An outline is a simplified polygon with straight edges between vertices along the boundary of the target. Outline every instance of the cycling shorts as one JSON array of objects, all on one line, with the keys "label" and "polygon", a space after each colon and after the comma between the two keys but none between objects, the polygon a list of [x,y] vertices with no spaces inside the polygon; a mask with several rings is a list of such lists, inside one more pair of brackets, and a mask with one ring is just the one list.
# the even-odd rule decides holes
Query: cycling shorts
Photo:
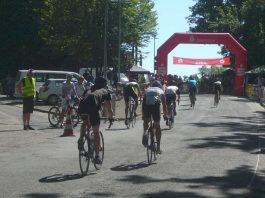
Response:
[{"label": "cycling shorts", "polygon": [[167,94],[165,95],[166,99],[166,103],[169,104],[172,102],[176,101],[176,94]]},{"label": "cycling shorts", "polygon": [[190,96],[192,94],[196,94],[197,89],[195,88],[197,87],[191,87],[190,86],[189,91]]},{"label": "cycling shorts", "polygon": [[142,106],[142,111],[144,115],[145,118],[151,118],[151,115],[154,121],[155,122],[156,122],[160,121],[161,117],[160,103],[159,105],[159,103],[152,105],[146,105],[145,102],[144,100]]},{"label": "cycling shorts", "polygon": [[218,90],[220,94],[221,90],[221,86],[219,85],[214,85],[214,92],[216,95]]}]

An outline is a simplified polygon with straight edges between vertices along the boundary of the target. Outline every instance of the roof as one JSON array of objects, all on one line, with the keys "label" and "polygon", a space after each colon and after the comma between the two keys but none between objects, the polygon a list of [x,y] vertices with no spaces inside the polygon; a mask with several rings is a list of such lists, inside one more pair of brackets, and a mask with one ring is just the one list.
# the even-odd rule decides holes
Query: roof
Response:
[{"label": "roof", "polygon": [[127,71],[135,73],[148,74],[151,72],[141,67],[135,66],[133,66]]}]

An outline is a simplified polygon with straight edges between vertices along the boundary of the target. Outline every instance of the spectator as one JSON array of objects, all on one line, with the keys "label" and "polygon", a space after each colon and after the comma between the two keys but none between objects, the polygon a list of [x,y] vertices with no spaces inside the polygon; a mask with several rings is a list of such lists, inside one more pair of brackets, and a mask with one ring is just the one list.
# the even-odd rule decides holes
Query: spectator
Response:
[{"label": "spectator", "polygon": [[19,91],[23,97],[23,118],[24,130],[35,130],[29,125],[30,119],[30,114],[33,113],[34,105],[34,100],[36,93],[36,81],[34,77],[33,76],[33,70],[31,69],[29,69],[26,76],[18,83],[17,87]]}]

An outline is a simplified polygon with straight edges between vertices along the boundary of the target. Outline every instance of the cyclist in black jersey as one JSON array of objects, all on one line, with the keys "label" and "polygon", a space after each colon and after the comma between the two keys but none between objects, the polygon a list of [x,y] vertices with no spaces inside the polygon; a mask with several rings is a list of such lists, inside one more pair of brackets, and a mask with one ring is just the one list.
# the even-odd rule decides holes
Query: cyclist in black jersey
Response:
[{"label": "cyclist in black jersey", "polygon": [[105,88],[107,84],[107,80],[103,77],[97,77],[95,80],[95,85],[91,87],[92,92],[87,94],[86,97],[81,100],[78,109],[79,114],[80,114],[83,121],[83,122],[80,129],[80,137],[78,141],[78,147],[79,151],[84,149],[82,141],[83,137],[85,134],[86,128],[88,128],[92,127],[92,129],[95,135],[94,136],[96,157],[95,158],[95,163],[100,164],[102,163],[102,161],[99,157],[98,152],[99,154],[99,149],[100,139],[99,135],[100,121],[100,117],[99,112],[103,103],[106,105],[108,111],[109,119],[113,121],[113,113],[111,101],[111,96],[109,91]]}]

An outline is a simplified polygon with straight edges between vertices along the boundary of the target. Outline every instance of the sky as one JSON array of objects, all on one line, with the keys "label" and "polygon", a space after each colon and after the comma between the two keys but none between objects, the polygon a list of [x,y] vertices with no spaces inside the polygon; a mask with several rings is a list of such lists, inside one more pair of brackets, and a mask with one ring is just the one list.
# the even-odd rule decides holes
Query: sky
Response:
[{"label": "sky", "polygon": [[[178,32],[181,33],[189,31],[189,25],[186,18],[191,14],[189,7],[193,6],[196,1],[192,0],[154,0],[155,4],[154,10],[156,10],[158,18],[157,23],[158,21],[157,31],[158,33],[157,38],[155,41],[155,47],[154,44],[154,39],[151,39],[149,45],[145,48],[141,49],[145,57],[142,64],[144,68],[152,72],[154,71],[153,64],[154,66],[154,48],[156,54],[156,50],[174,34]],[[198,73],[198,69],[202,66],[192,65],[173,65],[173,56],[187,58],[219,58],[223,57],[217,53],[220,51],[220,47],[217,45],[208,45],[194,44],[190,45],[186,44],[179,44],[172,52],[168,54],[168,73],[172,74],[176,74],[182,76],[186,75],[189,76]]]}]

